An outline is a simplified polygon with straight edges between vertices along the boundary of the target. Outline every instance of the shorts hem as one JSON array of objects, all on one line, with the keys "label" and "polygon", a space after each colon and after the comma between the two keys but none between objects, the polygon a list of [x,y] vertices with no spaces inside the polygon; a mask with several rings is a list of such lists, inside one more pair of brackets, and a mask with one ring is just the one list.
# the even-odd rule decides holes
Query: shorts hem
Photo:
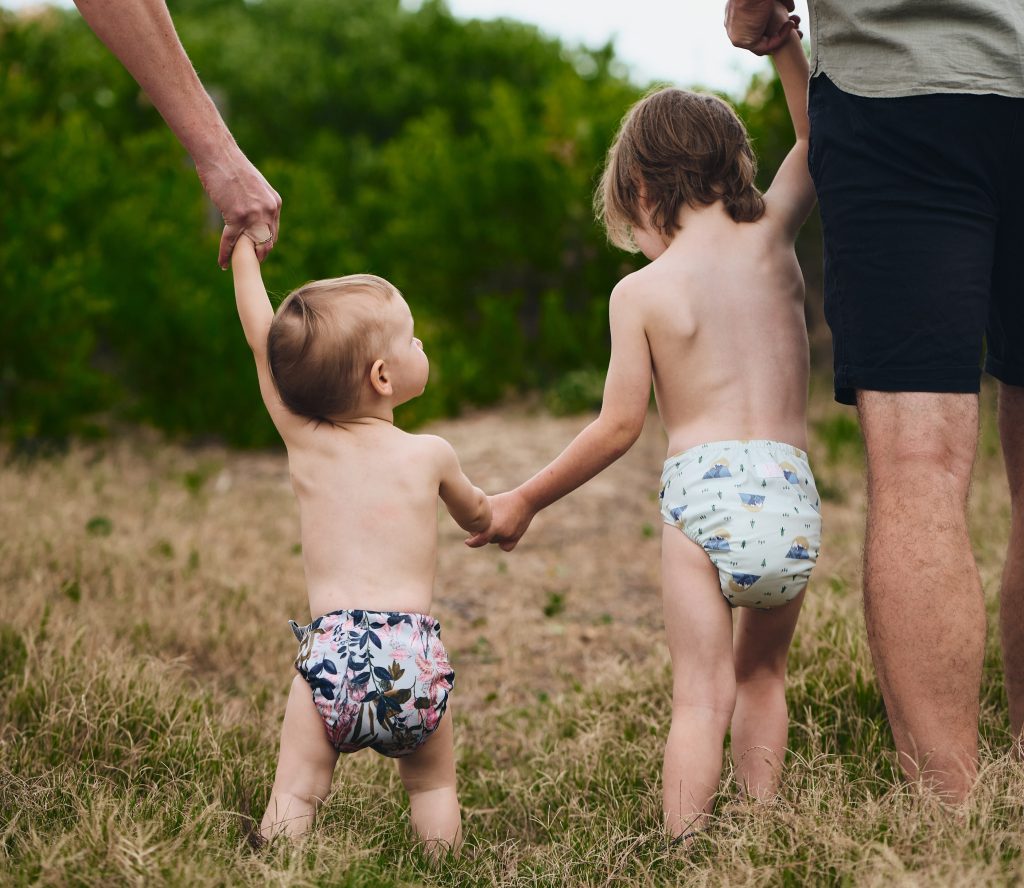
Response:
[{"label": "shorts hem", "polygon": [[903,374],[890,371],[870,371],[847,369],[836,374],[834,381],[835,401],[852,406],[857,404],[856,391],[944,393],[955,394],[978,394],[980,390],[981,369],[974,367],[953,372],[922,374],[920,370]]},{"label": "shorts hem", "polygon": [[1024,364],[1000,361],[989,354],[986,358],[985,367],[986,373],[1004,384],[1019,387],[1024,387]]}]

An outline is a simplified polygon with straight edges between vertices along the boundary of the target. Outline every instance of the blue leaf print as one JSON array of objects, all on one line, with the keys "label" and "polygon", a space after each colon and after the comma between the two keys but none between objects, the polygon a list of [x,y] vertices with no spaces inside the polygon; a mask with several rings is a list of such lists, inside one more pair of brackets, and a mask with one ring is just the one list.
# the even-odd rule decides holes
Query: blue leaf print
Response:
[{"label": "blue leaf print", "polygon": [[376,677],[384,681],[390,681],[392,677],[389,670],[383,667],[375,666],[372,671]]},{"label": "blue leaf print", "polygon": [[333,675],[337,675],[337,668],[335,664],[329,659],[324,659],[322,662],[323,670],[328,673]]}]

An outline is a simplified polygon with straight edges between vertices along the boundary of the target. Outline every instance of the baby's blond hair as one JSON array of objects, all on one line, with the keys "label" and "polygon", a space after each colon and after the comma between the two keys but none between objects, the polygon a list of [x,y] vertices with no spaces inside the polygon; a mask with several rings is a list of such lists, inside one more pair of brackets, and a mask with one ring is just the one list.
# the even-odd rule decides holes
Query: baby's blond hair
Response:
[{"label": "baby's blond hair", "polygon": [[282,401],[293,413],[320,422],[329,422],[349,416],[357,409],[368,371],[376,359],[386,357],[388,332],[385,313],[380,310],[395,297],[397,290],[387,281],[369,273],[310,282],[290,293],[278,308],[268,335],[268,358],[271,374]]}]

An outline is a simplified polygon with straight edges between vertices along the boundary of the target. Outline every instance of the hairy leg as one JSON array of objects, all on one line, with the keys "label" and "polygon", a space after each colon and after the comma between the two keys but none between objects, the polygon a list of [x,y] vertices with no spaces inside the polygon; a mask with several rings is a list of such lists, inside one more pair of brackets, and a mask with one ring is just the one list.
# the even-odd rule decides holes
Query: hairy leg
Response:
[{"label": "hairy leg", "polygon": [[977,724],[986,621],[979,576],[971,550],[966,521],[966,505],[977,439],[978,403],[975,395],[860,391],[857,403],[866,442],[868,466],[868,511],[865,550],[864,599],[868,638],[901,765],[911,779],[921,779],[949,802],[961,801],[969,792],[977,770]]},{"label": "hairy leg", "polygon": [[272,793],[259,831],[266,841],[283,834],[295,838],[303,835],[311,828],[317,808],[329,792],[338,755],[329,741],[321,718],[313,702],[309,686],[299,675],[294,677],[288,700],[282,730],[279,758]]},{"label": "hairy leg", "polygon": [[1024,726],[1024,388],[1001,384],[999,398],[999,426],[1011,496],[1011,520],[1010,539],[1002,581],[1000,603],[1000,626],[1011,727],[1015,740],[1019,744]]},{"label": "hairy leg", "polygon": [[785,695],[785,678],[788,652],[805,593],[801,594],[783,607],[765,611],[742,608],[738,616],[734,652],[737,693],[731,731],[732,754],[738,780],[749,798],[766,799],[775,794],[788,740],[788,713]]},{"label": "hairy leg", "polygon": [[732,654],[732,612],[722,595],[718,572],[702,549],[675,527],[664,525],[662,547],[662,574],[664,619],[673,673],[672,721],[665,751],[663,782],[665,823],[669,833],[675,837],[703,827],[720,781],[724,740],[735,704],[735,679]]},{"label": "hairy leg", "polygon": [[452,708],[450,703],[440,723],[432,735],[411,755],[398,759],[399,774],[410,799],[410,818],[415,834],[426,846],[430,855],[437,856],[446,850],[458,853],[462,840],[460,809],[456,791],[456,780]]}]

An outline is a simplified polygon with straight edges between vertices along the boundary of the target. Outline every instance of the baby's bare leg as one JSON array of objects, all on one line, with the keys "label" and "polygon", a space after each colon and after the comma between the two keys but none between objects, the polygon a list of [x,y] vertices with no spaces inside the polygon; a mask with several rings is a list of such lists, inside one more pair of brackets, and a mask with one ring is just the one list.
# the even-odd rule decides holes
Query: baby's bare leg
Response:
[{"label": "baby's bare leg", "polygon": [[665,752],[663,780],[665,824],[670,835],[679,836],[703,827],[710,804],[720,782],[724,740],[735,704],[735,680],[732,651],[732,613],[722,594],[718,572],[702,549],[674,526],[664,525],[662,559],[664,619],[673,672],[672,721]]},{"label": "baby's bare leg", "polygon": [[456,792],[456,782],[452,710],[450,704],[437,729],[415,752],[398,760],[399,773],[410,799],[410,819],[416,835],[427,847],[428,853],[434,856],[448,850],[458,852],[462,840],[460,808]]},{"label": "baby's bare leg", "polygon": [[273,789],[261,826],[261,835],[268,840],[282,834],[295,838],[303,835],[311,828],[317,808],[329,792],[338,755],[329,741],[321,718],[313,702],[310,687],[300,676],[295,676],[288,699],[282,730],[279,758]]},{"label": "baby's bare leg", "polygon": [[734,649],[737,696],[731,730],[732,754],[738,780],[748,796],[760,799],[770,798],[776,792],[788,738],[788,714],[785,696],[785,680],[787,656],[804,595],[803,592],[787,605],[766,612],[743,608],[739,614]]}]

